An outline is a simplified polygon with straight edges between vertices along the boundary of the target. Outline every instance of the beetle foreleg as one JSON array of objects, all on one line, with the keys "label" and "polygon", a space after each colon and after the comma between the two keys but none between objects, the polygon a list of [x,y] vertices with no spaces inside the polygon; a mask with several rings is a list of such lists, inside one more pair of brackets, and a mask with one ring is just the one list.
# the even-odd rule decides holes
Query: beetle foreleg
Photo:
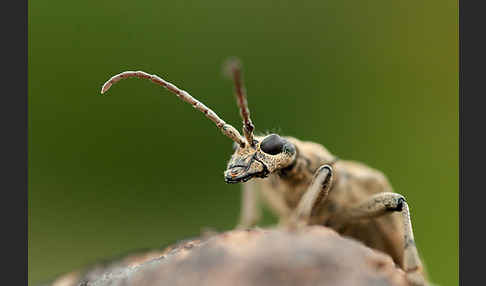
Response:
[{"label": "beetle foreleg", "polygon": [[235,228],[243,229],[253,227],[259,220],[261,216],[261,211],[259,207],[259,199],[257,190],[256,185],[253,181],[250,181],[242,184],[242,197],[240,215],[240,220],[238,226]]},{"label": "beetle foreleg", "polygon": [[293,214],[291,221],[291,225],[298,224],[310,224],[310,219],[313,214],[314,210],[326,200],[327,196],[332,185],[333,173],[333,168],[329,165],[323,165],[315,172],[314,178],[312,182],[300,200]]}]

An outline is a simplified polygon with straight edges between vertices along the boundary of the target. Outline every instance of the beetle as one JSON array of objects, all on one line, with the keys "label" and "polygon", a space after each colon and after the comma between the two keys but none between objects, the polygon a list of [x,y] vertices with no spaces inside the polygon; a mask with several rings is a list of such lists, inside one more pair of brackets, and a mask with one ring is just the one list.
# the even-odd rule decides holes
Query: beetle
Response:
[{"label": "beetle", "polygon": [[227,61],[225,65],[226,74],[234,81],[236,99],[243,121],[242,136],[237,129],[220,118],[215,112],[193,97],[188,92],[157,76],[141,71],[126,71],[111,77],[102,87],[101,92],[102,96],[115,83],[122,79],[135,77],[148,79],[162,86],[203,113],[228,137],[234,142],[233,147],[234,151],[228,163],[224,175],[225,182],[233,184],[242,183],[242,196],[239,222],[236,228],[249,228],[256,225],[260,217],[260,203],[265,202],[279,218],[279,225],[296,230],[305,225],[323,225],[331,228],[343,235],[359,240],[369,247],[380,250],[390,255],[394,261],[406,274],[407,279],[411,285],[427,285],[421,260],[415,244],[410,216],[410,210],[404,196],[394,192],[390,183],[383,173],[360,162],[339,159],[320,144],[277,134],[254,135],[255,127],[250,117],[245,86],[242,79],[241,62],[234,58]]}]

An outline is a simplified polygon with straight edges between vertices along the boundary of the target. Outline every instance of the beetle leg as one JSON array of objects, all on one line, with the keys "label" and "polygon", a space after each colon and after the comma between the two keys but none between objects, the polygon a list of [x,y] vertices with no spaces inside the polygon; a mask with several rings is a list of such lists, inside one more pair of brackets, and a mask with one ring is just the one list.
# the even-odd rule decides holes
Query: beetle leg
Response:
[{"label": "beetle leg", "polygon": [[402,220],[401,221],[404,231],[404,253],[403,268],[411,285],[427,285],[422,271],[422,264],[415,244],[410,216],[409,208],[403,196],[399,194],[390,192],[384,192],[373,195],[370,199],[359,205],[348,209],[339,214],[340,221],[349,221],[367,218],[374,218],[392,212],[400,212]]},{"label": "beetle leg", "polygon": [[312,182],[300,200],[292,216],[291,225],[300,224],[298,225],[304,224],[306,225],[310,223],[310,219],[315,209],[326,200],[327,196],[332,185],[333,174],[333,170],[331,166],[326,164],[319,167],[315,174]]},{"label": "beetle leg", "polygon": [[238,224],[236,228],[240,229],[244,229],[252,227],[260,220],[261,216],[261,211],[259,207],[259,199],[257,190],[256,185],[253,181],[249,181],[242,184],[242,193],[240,215],[240,219]]}]

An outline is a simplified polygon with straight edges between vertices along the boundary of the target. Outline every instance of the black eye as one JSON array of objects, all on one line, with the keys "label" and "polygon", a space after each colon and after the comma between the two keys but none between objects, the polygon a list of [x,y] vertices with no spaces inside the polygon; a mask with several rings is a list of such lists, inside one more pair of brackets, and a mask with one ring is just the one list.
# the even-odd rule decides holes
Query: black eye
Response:
[{"label": "black eye", "polygon": [[281,153],[283,149],[283,147],[286,142],[284,139],[279,136],[275,134],[274,134],[267,136],[262,142],[260,146],[261,150],[266,153],[268,154],[275,155]]}]

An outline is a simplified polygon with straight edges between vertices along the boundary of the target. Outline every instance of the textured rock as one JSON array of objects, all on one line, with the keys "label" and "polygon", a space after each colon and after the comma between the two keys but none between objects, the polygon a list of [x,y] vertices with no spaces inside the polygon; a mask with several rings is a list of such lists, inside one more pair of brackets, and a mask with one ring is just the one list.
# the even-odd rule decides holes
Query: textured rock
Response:
[{"label": "textured rock", "polygon": [[111,264],[96,267],[82,274],[72,273],[59,278],[51,286],[68,286],[75,285],[109,286],[201,285],[229,285],[233,286],[254,285],[303,285],[406,285],[403,271],[397,268],[389,256],[371,249],[356,241],[340,236],[332,230],[321,226],[311,226],[297,233],[283,230],[269,229],[236,230],[198,239],[183,241],[164,250],[132,255]]}]

